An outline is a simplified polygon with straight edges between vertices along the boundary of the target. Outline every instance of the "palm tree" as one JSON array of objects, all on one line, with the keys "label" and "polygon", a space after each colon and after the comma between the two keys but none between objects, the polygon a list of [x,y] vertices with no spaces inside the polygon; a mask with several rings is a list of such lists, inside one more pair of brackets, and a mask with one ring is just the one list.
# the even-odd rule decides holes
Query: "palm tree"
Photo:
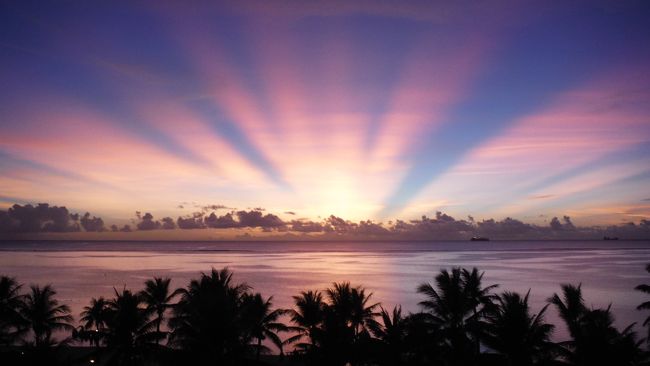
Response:
[{"label": "palm tree", "polygon": [[548,301],[556,307],[562,320],[565,322],[572,338],[579,338],[581,329],[580,324],[581,318],[587,311],[582,295],[581,284],[577,286],[566,284],[562,284],[561,287],[563,296],[561,299],[558,294],[554,294]]},{"label": "palm tree", "polygon": [[0,276],[0,345],[9,345],[13,343],[25,329],[23,320],[20,313],[23,303],[24,295],[19,294],[22,287],[14,278],[4,276]]},{"label": "palm tree", "polygon": [[[156,314],[156,318],[154,320],[156,327],[156,333],[162,336],[160,329],[162,322],[163,324],[165,311],[172,307],[171,300],[181,292],[178,289],[170,293],[169,287],[171,280],[170,278],[163,278],[155,277],[151,280],[147,280],[145,283],[145,289],[140,292],[140,296],[147,307],[147,310]],[[159,344],[159,338],[155,343]]]},{"label": "palm tree", "polygon": [[395,306],[392,311],[392,314],[381,307],[380,316],[382,320],[382,324],[378,324],[370,328],[373,334],[380,344],[380,364],[393,365],[399,365],[402,363],[401,358],[404,351],[407,326],[405,319],[402,315],[402,311],[401,306]]},{"label": "palm tree", "polygon": [[245,331],[242,320],[242,305],[243,297],[249,288],[247,284],[234,284],[232,280],[232,272],[225,268],[219,271],[214,269],[208,274],[202,273],[200,279],[191,281],[188,287],[181,292],[181,299],[174,308],[174,313],[169,323],[171,329],[170,340],[171,344],[178,346],[191,352],[195,357],[199,357],[205,362],[232,360],[240,356],[244,350]]},{"label": "palm tree", "polygon": [[361,287],[354,287],[351,292],[352,305],[351,324],[352,327],[356,336],[360,334],[368,334],[370,328],[378,326],[378,322],[374,318],[380,315],[376,310],[380,307],[380,303],[369,304],[371,298],[373,294],[371,293],[366,294],[365,289]]},{"label": "palm tree", "polygon": [[[646,284],[642,284],[635,287],[635,290],[643,292],[650,295],[650,285]],[[643,325],[645,327],[647,327],[647,335],[646,342],[650,343],[650,315],[644,320]],[[637,310],[646,310],[650,309],[650,301],[645,301],[637,307]],[[650,264],[647,264],[645,268],[646,272],[650,273]]]},{"label": "palm tree", "polygon": [[423,312],[410,314],[404,318],[405,330],[405,357],[407,365],[435,365],[448,363],[446,357],[444,357],[446,342],[443,336],[438,319],[430,313]]},{"label": "palm tree", "polygon": [[108,309],[108,302],[102,297],[97,298],[92,298],[89,306],[85,306],[83,311],[82,311],[80,320],[85,323],[82,326],[82,330],[80,334],[82,338],[87,338],[91,344],[94,344],[99,347],[101,339],[105,336],[105,329],[107,325],[108,317],[107,311]]},{"label": "palm tree", "polygon": [[523,298],[516,292],[505,292],[498,297],[498,305],[488,315],[488,327],[485,342],[491,349],[505,356],[506,361],[505,365],[518,366],[531,366],[552,358],[553,344],[550,340],[554,326],[544,322],[544,315],[548,305],[544,306],[538,314],[530,314],[530,308],[528,302],[530,290]]},{"label": "palm tree", "polygon": [[489,292],[498,285],[483,287],[481,282],[483,274],[479,274],[475,267],[471,272],[457,267],[450,272],[444,269],[435,277],[437,290],[429,282],[419,285],[417,291],[428,298],[419,304],[431,315],[433,321],[437,323],[446,341],[449,354],[448,358],[452,364],[472,364],[476,362],[479,351],[479,337],[482,331],[482,321],[491,306],[493,297]]},{"label": "palm tree", "polygon": [[349,282],[343,283],[334,283],[332,288],[327,288],[326,292],[329,302],[324,308],[324,319],[320,334],[322,353],[321,357],[328,364],[334,365],[348,363],[355,364],[369,351],[370,343],[370,328],[379,326],[374,318],[379,314],[374,310],[379,307],[379,303],[369,304],[372,294],[367,294],[362,287],[352,287]]},{"label": "palm tree", "polygon": [[336,315],[337,314],[344,323],[352,329],[355,339],[362,333],[368,333],[369,327],[374,327],[378,325],[374,318],[379,315],[375,310],[379,307],[379,303],[369,305],[370,298],[372,297],[372,293],[366,295],[364,287],[351,287],[349,282],[343,283],[334,283],[332,288],[327,288],[326,293],[330,301],[330,306]]},{"label": "palm tree", "polygon": [[107,303],[106,317],[106,344],[113,354],[111,358],[119,364],[127,365],[132,364],[139,364],[146,348],[159,339],[159,335],[153,331],[154,327],[154,322],[149,320],[148,313],[139,294],[134,294],[130,290],[124,289],[120,292],[114,289],[115,297]]},{"label": "palm tree", "polygon": [[296,348],[306,351],[316,348],[319,327],[323,320],[323,310],[325,306],[322,295],[319,291],[311,291],[301,292],[299,296],[293,296],[296,309],[288,310],[291,320],[297,326],[289,328],[297,334],[284,341],[285,344],[295,343],[305,337],[309,338],[309,343],[303,342],[296,344]]},{"label": "palm tree", "polygon": [[581,291],[581,286],[562,285],[563,297],[555,293],[549,300],[558,310],[562,319],[566,324],[572,340],[560,344],[564,347],[564,358],[571,365],[581,366],[594,365],[635,365],[640,361],[644,360],[645,355],[640,351],[640,343],[636,339],[636,335],[632,330],[633,323],[620,333],[614,326],[614,318],[609,307],[605,309],[588,309],[584,304]]},{"label": "palm tree", "polygon": [[496,284],[485,287],[481,286],[484,272],[479,272],[475,266],[471,271],[463,268],[462,272],[464,291],[472,304],[474,317],[469,324],[469,331],[472,335],[475,347],[474,351],[477,356],[480,352],[480,342],[482,335],[483,328],[482,317],[479,313],[479,308],[484,313],[489,312],[492,308],[497,295],[489,293],[498,287]]},{"label": "palm tree", "polygon": [[243,297],[243,310],[244,314],[243,318],[250,330],[250,335],[257,341],[256,350],[256,359],[259,360],[261,351],[269,352],[268,348],[261,344],[263,340],[269,339],[280,351],[283,355],[283,343],[277,333],[289,331],[288,327],[279,321],[279,317],[287,311],[280,309],[271,310],[272,306],[272,296],[266,300],[258,293],[253,295],[247,294]]},{"label": "palm tree", "polygon": [[464,268],[462,269],[462,273],[464,289],[473,304],[474,312],[481,306],[489,306],[493,305],[493,301],[499,296],[489,293],[494,289],[498,288],[499,284],[495,284],[483,287],[482,283],[484,272],[479,273],[477,268],[475,267],[470,271]]},{"label": "palm tree", "polygon": [[55,299],[56,292],[51,285],[47,285],[42,288],[38,286],[31,286],[31,291],[24,297],[24,304],[21,310],[22,316],[25,320],[34,337],[34,345],[38,348],[50,346],[56,342],[51,338],[54,331],[71,331],[75,328],[70,324],[73,320],[68,306],[59,304],[58,300]]}]

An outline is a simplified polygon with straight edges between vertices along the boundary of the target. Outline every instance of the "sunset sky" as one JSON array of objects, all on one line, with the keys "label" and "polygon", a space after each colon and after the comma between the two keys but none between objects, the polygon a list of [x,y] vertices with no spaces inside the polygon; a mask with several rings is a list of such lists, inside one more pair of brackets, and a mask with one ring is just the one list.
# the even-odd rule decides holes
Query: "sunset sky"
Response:
[{"label": "sunset sky", "polygon": [[45,202],[104,217],[108,224],[132,219],[136,210],[174,217],[191,214],[199,206],[216,204],[235,209],[263,208],[282,217],[321,218],[332,214],[354,220],[410,219],[442,211],[458,217],[497,218],[512,217],[539,224],[554,216],[570,215],[577,224],[613,224],[650,218],[650,3],[646,1],[461,1],[457,2],[353,1],[230,1],[216,2],[116,1],[1,1],[0,12],[0,210],[18,204]]}]

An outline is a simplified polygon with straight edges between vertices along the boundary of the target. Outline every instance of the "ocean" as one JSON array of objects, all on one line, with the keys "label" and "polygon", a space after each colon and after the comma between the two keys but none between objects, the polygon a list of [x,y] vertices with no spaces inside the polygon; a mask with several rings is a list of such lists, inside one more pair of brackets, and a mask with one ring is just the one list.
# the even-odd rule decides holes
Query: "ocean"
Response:
[{"label": "ocean", "polygon": [[[140,290],[144,281],[154,276],[171,277],[173,286],[182,287],[202,272],[227,267],[234,271],[235,282],[245,282],[264,296],[272,296],[276,307],[292,307],[292,297],[305,290],[323,290],[335,282],[348,281],[373,293],[372,299],[388,309],[399,303],[406,312],[416,312],[423,297],[415,291],[422,282],[433,282],[434,277],[441,269],[459,266],[468,268],[475,267],[484,272],[484,285],[499,284],[498,292],[505,291],[529,292],[533,312],[538,312],[563,283],[581,284],[587,305],[598,307],[612,306],[619,328],[637,322],[636,330],[645,335],[640,325],[648,314],[637,310],[636,306],[650,297],[633,289],[637,284],[650,283],[650,275],[645,270],[645,265],[650,262],[650,241],[502,241],[480,242],[121,242],[9,241],[0,243],[0,274],[12,276],[23,284],[53,284],[60,301],[69,305],[76,318],[92,297],[111,297],[115,289]],[[554,339],[561,340],[567,336],[553,307],[548,307],[546,320],[558,325]]]}]

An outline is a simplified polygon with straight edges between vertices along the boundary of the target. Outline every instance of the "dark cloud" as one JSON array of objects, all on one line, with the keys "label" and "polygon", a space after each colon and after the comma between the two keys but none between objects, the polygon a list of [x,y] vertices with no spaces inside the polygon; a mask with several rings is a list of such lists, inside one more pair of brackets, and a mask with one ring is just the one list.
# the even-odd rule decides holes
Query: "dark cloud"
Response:
[{"label": "dark cloud", "polygon": [[398,220],[393,227],[389,228],[389,232],[408,238],[437,240],[446,239],[465,239],[472,236],[472,230],[474,227],[471,222],[463,220],[457,220],[451,216],[437,211],[435,220],[426,216],[422,216],[420,220],[412,220],[408,222]]},{"label": "dark cloud", "polygon": [[264,229],[268,227],[268,229],[281,227],[286,224],[277,216],[273,214],[268,214],[264,215],[261,210],[256,209],[249,211],[237,211],[236,213],[241,228],[242,227],[248,227],[252,228],[259,227]]},{"label": "dark cloud", "polygon": [[65,232],[80,231],[79,219],[79,215],[70,213],[66,207],[51,206],[46,203],[40,203],[35,206],[28,204],[23,206],[18,204],[14,205],[6,211],[2,211],[0,215],[0,232],[21,232],[25,233],[44,232]]},{"label": "dark cloud", "polygon": [[315,233],[324,231],[324,225],[321,223],[312,221],[304,220],[292,220],[290,223],[290,230],[295,232],[306,233]]},{"label": "dark cloud", "polygon": [[563,216],[562,223],[557,217],[553,217],[549,225],[552,230],[557,231],[567,231],[574,230],[575,228],[574,224],[572,222],[569,216]]},{"label": "dark cloud", "polygon": [[372,237],[390,234],[390,231],[380,223],[375,223],[370,220],[362,221],[358,222],[358,223],[343,219],[336,216],[332,215],[325,219],[322,225],[322,231],[335,234],[341,236],[347,235],[354,236],[365,236]]},{"label": "dark cloud", "polygon": [[370,220],[360,221],[356,227],[353,235],[364,236],[378,236],[385,235],[391,232],[380,224],[375,223]]},{"label": "dark cloud", "polygon": [[161,220],[162,222],[162,229],[167,230],[172,230],[176,228],[176,224],[173,219],[174,218],[169,217],[165,217]]},{"label": "dark cloud", "polygon": [[[635,238],[648,240],[650,237],[650,220],[646,219],[641,219],[638,225],[631,222],[618,225],[613,225],[606,227],[604,231],[599,235],[603,236],[616,237],[623,239]],[[645,235],[639,236],[640,233],[646,234]],[[577,230],[581,230],[578,227]]]},{"label": "dark cloud", "polygon": [[565,215],[564,217],[563,215],[564,227],[566,229],[571,230],[575,229],[575,225],[572,222],[570,218],[570,217]]},{"label": "dark cloud", "polygon": [[213,205],[198,206],[194,206],[199,208],[205,213],[213,211],[224,210],[232,210],[235,208],[231,208],[227,206],[220,204],[211,204]]},{"label": "dark cloud", "polygon": [[349,232],[353,230],[355,225],[354,223],[345,220],[336,216],[332,215],[325,219],[325,231],[332,232],[340,234],[344,234]]},{"label": "dark cloud", "polygon": [[130,225],[125,225],[121,228],[114,224],[110,226],[111,233],[112,232],[131,232],[132,230]]},{"label": "dark cloud", "polygon": [[[265,212],[260,208],[228,212],[218,216],[214,209],[226,209],[223,205],[200,206],[201,211],[176,219],[166,217],[159,221],[154,219],[153,214],[136,212],[137,220],[132,220],[136,230],[175,229],[203,229],[207,228],[220,229],[260,229],[265,232],[284,233],[289,236],[293,233],[298,233],[315,238],[343,240],[347,238],[356,239],[403,240],[467,240],[473,236],[485,236],[495,240],[502,239],[599,239],[604,236],[617,237],[624,239],[650,239],[650,221],[644,217],[638,224],[629,222],[603,227],[581,227],[574,224],[569,216],[555,216],[545,225],[530,224],[510,217],[500,220],[491,219],[476,220],[472,216],[459,220],[443,212],[436,212],[434,217],[423,216],[415,220],[397,220],[384,223],[369,220],[353,221],[332,215],[324,219],[312,220],[305,218],[296,219],[286,222],[275,214]],[[50,206],[46,204],[33,205],[15,205],[6,211],[0,211],[0,233],[62,232],[83,230],[89,232],[106,230],[102,219],[86,213],[82,216],[70,212],[64,207]],[[134,226],[126,225],[120,228],[116,225],[111,225],[110,230],[116,232],[131,232]],[[203,209],[214,210],[208,215]]]},{"label": "dark cloud", "polygon": [[[349,237],[355,238],[403,239],[426,240],[464,240],[477,235],[490,237],[496,239],[519,238],[523,239],[538,238],[581,237],[599,235],[589,230],[578,231],[568,216],[553,221],[553,225],[542,227],[526,223],[509,217],[502,220],[489,219],[476,222],[472,217],[467,220],[458,220],[447,214],[437,211],[434,218],[423,216],[418,220],[403,221],[398,219],[385,225],[368,220],[356,222],[351,221],[332,215],[321,221],[314,221],[306,219],[301,219],[284,222],[277,216],[270,213],[266,214],[258,210],[231,212],[221,216],[214,213],[203,218],[203,226],[213,228],[260,228],[264,231],[291,232],[307,234],[324,235],[324,239],[333,236],[339,238]],[[201,227],[200,214],[195,214],[193,222],[189,221],[186,227],[197,228]]]},{"label": "dark cloud", "polygon": [[493,237],[506,234],[509,235],[524,236],[532,232],[534,227],[521,221],[508,217],[505,219],[500,221],[496,221],[493,219],[484,220],[478,223],[477,224],[477,235],[482,236]]},{"label": "dark cloud", "polygon": [[456,220],[452,217],[439,211],[437,211],[436,214],[436,220],[440,222],[455,222]]},{"label": "dark cloud", "polygon": [[290,215],[295,215],[297,214],[293,211],[286,211],[283,213]]},{"label": "dark cloud", "polygon": [[553,217],[551,221],[549,226],[554,230],[559,231],[563,229],[563,225],[562,225],[557,217]]},{"label": "dark cloud", "polygon": [[0,232],[6,232],[10,231],[12,221],[6,211],[0,211]]},{"label": "dark cloud", "polygon": [[90,232],[100,232],[105,231],[104,223],[102,219],[94,216],[90,217],[90,213],[86,212],[83,217],[81,217],[80,221],[81,225],[85,231]]},{"label": "dark cloud", "polygon": [[214,228],[235,228],[239,227],[239,223],[235,220],[232,213],[228,213],[222,216],[217,216],[213,211],[209,216],[205,217],[204,222],[207,227]]},{"label": "dark cloud", "polygon": [[[644,218],[639,225],[629,223],[607,227],[576,227],[569,216],[554,217],[549,224],[542,226],[526,223],[520,220],[508,217],[501,220],[489,219],[477,220],[470,216],[466,219],[458,220],[443,212],[436,212],[434,217],[423,216],[415,220],[397,220],[384,223],[368,220],[355,222],[333,215],[321,220],[297,219],[285,222],[276,215],[256,209],[250,210],[232,211],[220,216],[213,212],[207,215],[202,212],[196,212],[189,216],[177,218],[178,229],[195,229],[212,228],[216,229],[249,228],[260,229],[265,232],[289,233],[299,233],[317,238],[342,240],[346,238],[357,239],[401,240],[467,240],[473,236],[485,236],[495,240],[502,239],[600,239],[606,231],[608,236],[617,236],[623,238],[650,238],[650,224]],[[146,214],[141,217],[141,222],[155,223],[152,215]],[[168,223],[174,221],[166,217]],[[0,214],[0,226],[3,219]]]},{"label": "dark cloud", "polygon": [[146,214],[142,216],[141,217],[140,212],[136,212],[136,216],[138,217],[139,221],[136,226],[138,230],[142,230],[143,231],[160,229],[162,225],[159,221],[154,221],[154,218],[152,214],[147,212]]},{"label": "dark cloud", "polygon": [[195,213],[191,216],[185,217],[178,217],[177,222],[177,226],[181,229],[202,229],[206,227],[203,221],[203,213]]},{"label": "dark cloud", "polygon": [[206,227],[213,228],[260,228],[265,231],[284,230],[287,224],[277,216],[273,214],[264,214],[261,209],[257,208],[249,211],[244,210],[231,212],[220,216],[213,212],[209,215],[203,218],[203,222]]}]

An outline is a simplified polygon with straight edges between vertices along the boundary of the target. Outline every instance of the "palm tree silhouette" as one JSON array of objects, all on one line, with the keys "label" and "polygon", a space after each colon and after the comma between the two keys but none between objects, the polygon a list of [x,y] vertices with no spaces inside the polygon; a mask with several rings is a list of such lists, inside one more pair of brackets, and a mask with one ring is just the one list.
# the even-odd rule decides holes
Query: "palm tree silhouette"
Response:
[{"label": "palm tree silhouette", "polygon": [[405,357],[407,365],[415,365],[448,364],[447,359],[443,357],[445,352],[446,341],[437,317],[427,312],[421,312],[407,315],[403,321],[406,329],[405,340]]},{"label": "palm tree silhouette", "polygon": [[139,295],[144,303],[145,303],[148,311],[156,314],[156,318],[153,320],[156,326],[156,332],[159,336],[156,341],[157,345],[163,336],[160,330],[162,324],[164,320],[164,313],[173,306],[170,301],[182,292],[178,289],[170,293],[170,289],[169,287],[171,280],[170,278],[164,278],[154,277],[154,278],[145,282],[145,288],[141,291]]},{"label": "palm tree silhouette", "polygon": [[[647,327],[647,333],[646,342],[650,343],[650,315],[647,316],[643,323],[643,327]],[[643,292],[646,294],[650,294],[650,285],[646,284],[642,284],[635,287],[635,290]],[[650,309],[650,301],[645,301],[637,307],[637,310],[646,310]],[[646,272],[650,273],[650,264],[647,264],[645,268]]]},{"label": "palm tree silhouette", "polygon": [[343,283],[334,283],[332,288],[327,288],[326,293],[330,301],[330,306],[334,313],[338,315],[343,322],[352,329],[355,339],[362,333],[367,333],[370,327],[376,327],[378,324],[374,318],[379,315],[375,310],[381,304],[377,303],[369,305],[370,298],[372,297],[372,293],[366,295],[364,287],[351,287],[349,282]]},{"label": "palm tree silhouette", "polygon": [[450,272],[444,269],[435,277],[436,289],[430,283],[425,283],[418,286],[417,291],[428,298],[419,303],[432,317],[433,321],[438,323],[448,346],[450,364],[467,365],[476,363],[480,348],[480,335],[482,331],[482,320],[489,309],[491,309],[494,296],[489,293],[498,285],[482,287],[482,274],[475,268],[471,271],[457,267]]},{"label": "palm tree silhouette", "polygon": [[372,333],[380,343],[380,364],[391,365],[400,365],[402,362],[401,358],[404,351],[407,326],[405,319],[402,315],[402,311],[401,306],[395,306],[391,314],[382,307],[379,314],[382,320],[382,324],[378,323],[370,328]]},{"label": "palm tree silhouette", "polygon": [[479,307],[484,314],[490,311],[496,298],[496,295],[489,293],[498,287],[498,285],[491,285],[486,287],[482,287],[482,281],[484,272],[479,272],[475,266],[471,271],[463,268],[462,273],[464,287],[464,291],[471,302],[473,307],[472,311],[474,315],[473,319],[469,324],[469,331],[472,335],[474,342],[474,351],[475,355],[480,355],[480,342],[482,335],[483,327],[483,323],[481,322],[482,314],[479,314]]},{"label": "palm tree silhouette", "polygon": [[120,292],[114,289],[115,297],[108,302],[107,309],[107,328],[106,343],[112,354],[111,359],[119,364],[126,365],[137,364],[141,363],[146,348],[159,339],[159,334],[153,331],[155,325],[153,321],[149,321],[148,313],[143,305],[143,301],[139,294],[134,294],[130,290],[124,289]]},{"label": "palm tree silhouette", "polygon": [[231,362],[242,354],[245,348],[242,342],[244,331],[241,314],[242,298],[250,287],[244,283],[235,285],[232,280],[232,273],[226,268],[219,271],[213,268],[209,274],[202,273],[200,279],[191,281],[188,287],[181,290],[181,298],[173,310],[174,314],[169,323],[171,329],[170,340],[171,344],[192,352],[195,357],[201,358],[203,362]]},{"label": "palm tree silhouette", "polygon": [[53,332],[58,331],[71,331],[75,328],[71,325],[73,318],[67,305],[61,305],[55,298],[56,293],[50,284],[43,287],[36,286],[31,286],[30,291],[25,297],[21,312],[23,318],[33,334],[34,344],[37,348],[48,347],[57,343],[52,337]]},{"label": "palm tree silhouette", "polygon": [[257,342],[255,349],[256,351],[256,360],[259,360],[261,351],[269,352],[270,350],[262,344],[262,340],[269,339],[280,351],[283,355],[283,342],[276,333],[289,331],[288,327],[279,321],[280,316],[287,311],[280,309],[272,310],[272,296],[265,300],[262,298],[261,294],[257,293],[253,295],[247,294],[243,297],[243,317],[250,329],[250,334]]},{"label": "palm tree silhouette", "polygon": [[23,305],[24,295],[20,294],[22,285],[18,284],[14,277],[0,276],[0,345],[8,346],[15,342],[25,330],[24,319],[21,317],[20,310]]},{"label": "palm tree silhouette", "polygon": [[[113,299],[93,298],[81,314],[79,336],[97,347],[106,344],[97,352],[111,362],[122,365],[160,364],[188,363],[230,365],[251,364],[254,353],[258,365],[261,353],[269,350],[267,342],[273,343],[284,354],[283,345],[296,344],[297,354],[312,365],[494,365],[514,366],[569,365],[577,366],[642,365],[648,358],[630,325],[622,330],[616,329],[611,308],[590,308],[585,305],[581,285],[561,285],[561,292],[550,297],[539,313],[532,315],[529,304],[530,289],[526,296],[514,292],[490,293],[497,285],[483,286],[483,273],[475,269],[454,268],[440,271],[435,278],[435,284],[423,283],[417,289],[427,297],[421,302],[422,312],[404,316],[401,307],[395,306],[391,312],[372,302],[372,294],[347,282],[335,283],[323,292],[305,291],[294,297],[294,310],[273,309],[273,297],[265,298],[260,294],[251,292],[249,285],[234,283],[232,273],[226,268],[201,274],[200,278],[191,280],[187,287],[170,293],[170,279],[155,278],[146,282],[144,291],[115,290]],[[21,286],[13,278],[2,276],[0,280],[0,342],[12,347],[24,335],[36,347],[26,356],[10,347],[1,361],[14,356],[21,362],[32,360],[41,364],[55,362],[51,347],[62,332],[74,330],[68,307],[58,302],[51,286],[32,286],[26,295],[21,294]],[[571,336],[568,341],[555,344],[550,341],[554,326],[545,322],[546,309],[553,304]],[[171,308],[172,316],[169,320],[169,347],[160,346],[166,311]],[[148,350],[156,350],[155,357],[164,348],[171,359],[151,359]],[[282,342],[278,333],[292,330],[296,334]],[[295,326],[287,326],[280,321],[286,313]],[[640,285],[637,290],[650,293],[650,286]],[[171,303],[177,293],[182,296],[174,307]],[[487,347],[486,353],[480,353],[481,342]],[[650,308],[648,301],[640,305],[640,309]]]},{"label": "palm tree silhouette", "polygon": [[326,364],[332,365],[349,363],[354,364],[361,362],[364,354],[366,354],[370,345],[370,328],[379,326],[375,319],[378,314],[375,310],[379,307],[379,303],[369,304],[372,294],[366,294],[364,287],[352,287],[348,281],[343,283],[334,283],[332,287],[326,290],[326,294],[329,301],[324,308],[324,319],[321,329],[320,335],[322,351],[322,357]]},{"label": "palm tree silhouette", "polygon": [[284,344],[289,344],[297,342],[306,337],[310,340],[307,342],[296,343],[296,348],[303,351],[313,350],[316,346],[317,342],[319,327],[323,320],[323,313],[324,305],[322,294],[318,291],[311,291],[301,292],[299,296],[293,296],[296,309],[292,309],[287,312],[290,316],[292,322],[297,326],[289,328],[297,334],[285,340]]},{"label": "palm tree silhouette", "polygon": [[87,338],[91,343],[98,347],[101,341],[105,336],[105,330],[107,325],[108,317],[107,311],[108,309],[108,302],[102,297],[97,298],[92,298],[89,306],[85,306],[83,311],[82,311],[80,320],[85,323],[82,326],[82,331],[80,334],[82,338]]},{"label": "palm tree silhouette", "polygon": [[636,335],[632,330],[634,323],[620,332],[614,327],[614,318],[611,312],[611,306],[604,309],[590,309],[585,306],[580,285],[576,286],[566,284],[562,286],[563,297],[555,293],[548,301],[555,305],[559,312],[561,318],[566,324],[572,340],[560,344],[563,348],[563,358],[571,365],[583,366],[592,365],[635,365],[646,357],[640,349],[640,341],[636,341]]},{"label": "palm tree silhouette", "polygon": [[[303,341],[295,345],[297,349],[307,354],[309,361],[319,364],[337,365],[347,363],[354,363],[360,359],[361,354],[365,354],[370,342],[371,335],[370,330],[380,328],[379,324],[374,318],[379,314],[375,311],[380,304],[369,304],[372,294],[367,294],[365,289],[361,287],[352,287],[349,282],[343,283],[333,283],[332,287],[325,290],[328,302],[324,301],[321,293],[317,291],[307,291],[293,297],[296,309],[286,311],[296,326],[286,328],[297,333],[285,341],[285,344]],[[304,338],[310,339],[305,343]]]},{"label": "palm tree silhouette", "polygon": [[565,322],[572,338],[579,338],[581,330],[580,325],[581,318],[587,311],[582,295],[581,284],[577,286],[567,284],[563,284],[561,286],[563,298],[560,298],[559,294],[554,294],[548,301],[556,307],[562,320]]},{"label": "palm tree silhouette", "polygon": [[506,361],[504,365],[517,366],[530,366],[538,364],[552,358],[553,344],[550,339],[554,326],[544,322],[544,315],[548,305],[544,306],[538,314],[531,314],[528,302],[530,291],[523,298],[517,292],[505,292],[497,297],[498,303],[488,315],[488,326],[485,341],[486,345],[495,351],[505,356]]}]

